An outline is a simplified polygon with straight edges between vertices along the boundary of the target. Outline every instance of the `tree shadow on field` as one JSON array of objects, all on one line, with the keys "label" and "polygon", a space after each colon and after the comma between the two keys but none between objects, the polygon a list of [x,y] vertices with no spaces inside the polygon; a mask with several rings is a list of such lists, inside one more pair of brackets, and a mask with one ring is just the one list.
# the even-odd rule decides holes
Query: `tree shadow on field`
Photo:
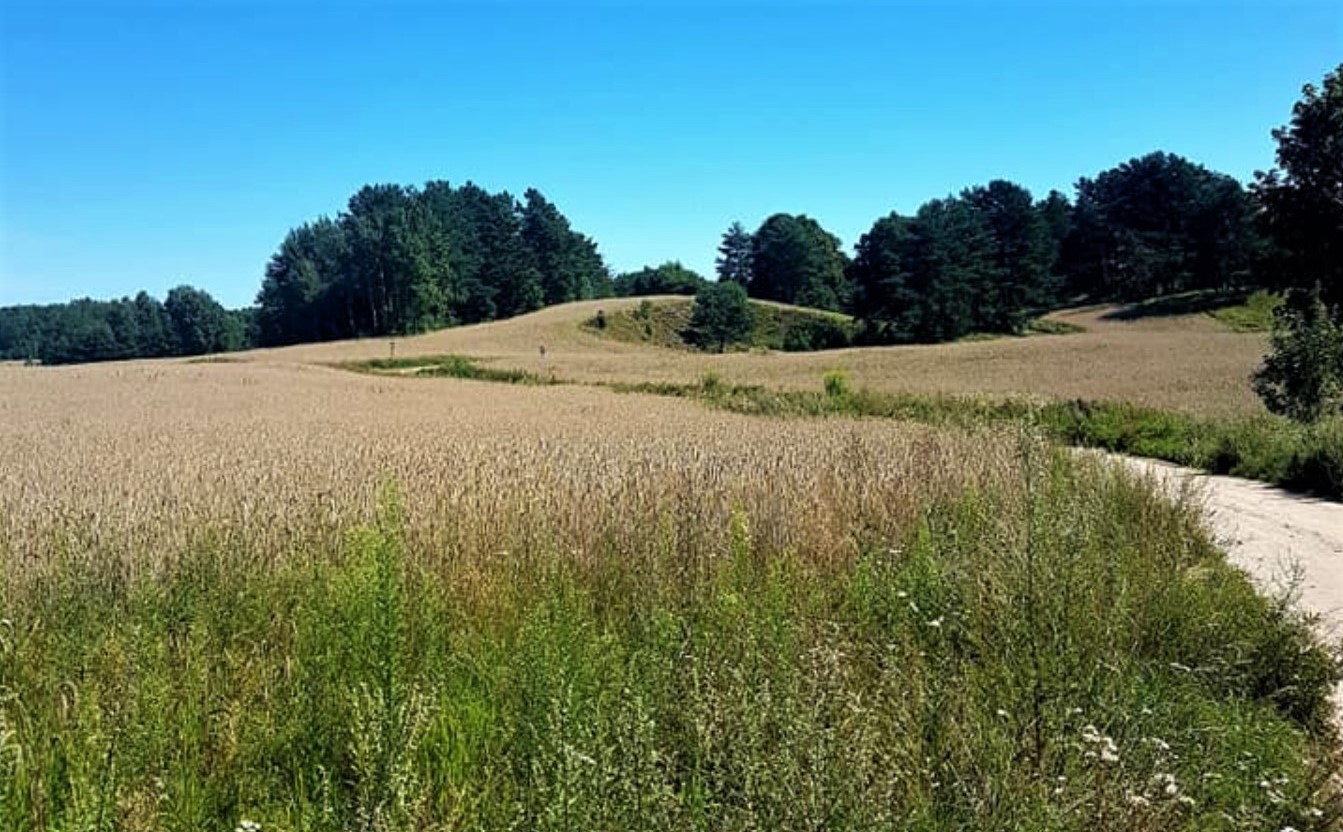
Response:
[{"label": "tree shadow on field", "polygon": [[1250,295],[1250,289],[1231,289],[1227,290],[1210,290],[1184,293],[1156,298],[1126,305],[1104,314],[1101,318],[1107,320],[1130,321],[1154,318],[1183,316],[1211,312],[1225,307],[1243,304]]}]

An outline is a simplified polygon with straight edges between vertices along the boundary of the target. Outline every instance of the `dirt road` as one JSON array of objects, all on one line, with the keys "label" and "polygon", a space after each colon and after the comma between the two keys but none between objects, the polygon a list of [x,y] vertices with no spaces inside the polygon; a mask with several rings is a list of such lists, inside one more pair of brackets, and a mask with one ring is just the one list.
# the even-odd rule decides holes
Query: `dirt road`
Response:
[{"label": "dirt road", "polygon": [[[1191,484],[1204,511],[1208,526],[1232,562],[1245,570],[1264,592],[1279,593],[1296,579],[1301,608],[1320,616],[1321,635],[1335,643],[1343,638],[1343,504],[1291,493],[1262,483],[1233,477],[1213,475],[1159,461],[1110,454],[1112,460],[1152,478],[1173,494]],[[1343,720],[1343,687],[1335,691],[1336,718]]]}]

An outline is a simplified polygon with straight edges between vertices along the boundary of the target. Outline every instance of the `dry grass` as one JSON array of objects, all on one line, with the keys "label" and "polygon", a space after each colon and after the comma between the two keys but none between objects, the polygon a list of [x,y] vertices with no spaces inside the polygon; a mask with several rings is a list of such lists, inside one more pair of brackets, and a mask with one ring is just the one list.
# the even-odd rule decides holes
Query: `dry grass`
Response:
[{"label": "dry grass", "polygon": [[[888,392],[967,394],[1024,394],[1068,399],[1113,400],[1210,416],[1252,415],[1264,412],[1247,381],[1267,348],[1263,333],[1238,333],[1203,314],[1124,321],[1104,318],[1110,306],[1059,313],[1054,317],[1086,328],[1083,333],[938,345],[855,349],[820,353],[762,353],[703,355],[611,341],[583,331],[580,325],[599,309],[611,310],[636,305],[639,299],[584,302],[554,307],[517,319],[396,340],[397,356],[451,353],[479,357],[486,365],[514,368],[581,381],[691,381],[712,370],[729,382],[762,384],[783,389],[814,389],[823,371],[844,368],[856,387]],[[300,346],[245,354],[250,361],[307,363],[387,357],[390,347],[385,339]]]}]

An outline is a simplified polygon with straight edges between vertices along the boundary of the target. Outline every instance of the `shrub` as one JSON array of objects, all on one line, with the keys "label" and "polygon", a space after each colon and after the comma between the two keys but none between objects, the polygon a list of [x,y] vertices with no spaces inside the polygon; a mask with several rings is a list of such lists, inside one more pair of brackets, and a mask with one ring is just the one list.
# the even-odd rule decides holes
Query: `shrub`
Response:
[{"label": "shrub", "polygon": [[831,398],[839,398],[847,396],[850,392],[847,374],[840,370],[833,370],[825,373],[822,378],[825,394]]},{"label": "shrub", "polygon": [[851,339],[848,331],[840,322],[816,315],[794,320],[785,332],[782,346],[785,351],[801,352],[844,348],[851,345]]},{"label": "shrub", "polygon": [[1343,414],[1343,328],[1338,319],[1338,310],[1329,309],[1323,301],[1318,288],[1308,296],[1294,292],[1276,314],[1270,354],[1254,378],[1255,390],[1270,410],[1299,421],[1312,421],[1328,414]]}]

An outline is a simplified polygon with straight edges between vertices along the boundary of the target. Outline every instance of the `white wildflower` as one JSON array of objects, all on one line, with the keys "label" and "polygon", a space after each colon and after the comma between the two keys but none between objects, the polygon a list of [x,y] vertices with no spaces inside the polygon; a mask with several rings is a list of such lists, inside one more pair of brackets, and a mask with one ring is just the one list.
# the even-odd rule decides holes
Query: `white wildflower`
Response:
[{"label": "white wildflower", "polygon": [[1127,802],[1131,805],[1141,807],[1145,807],[1151,804],[1150,803],[1149,799],[1143,795],[1135,793],[1129,793],[1127,796]]}]

